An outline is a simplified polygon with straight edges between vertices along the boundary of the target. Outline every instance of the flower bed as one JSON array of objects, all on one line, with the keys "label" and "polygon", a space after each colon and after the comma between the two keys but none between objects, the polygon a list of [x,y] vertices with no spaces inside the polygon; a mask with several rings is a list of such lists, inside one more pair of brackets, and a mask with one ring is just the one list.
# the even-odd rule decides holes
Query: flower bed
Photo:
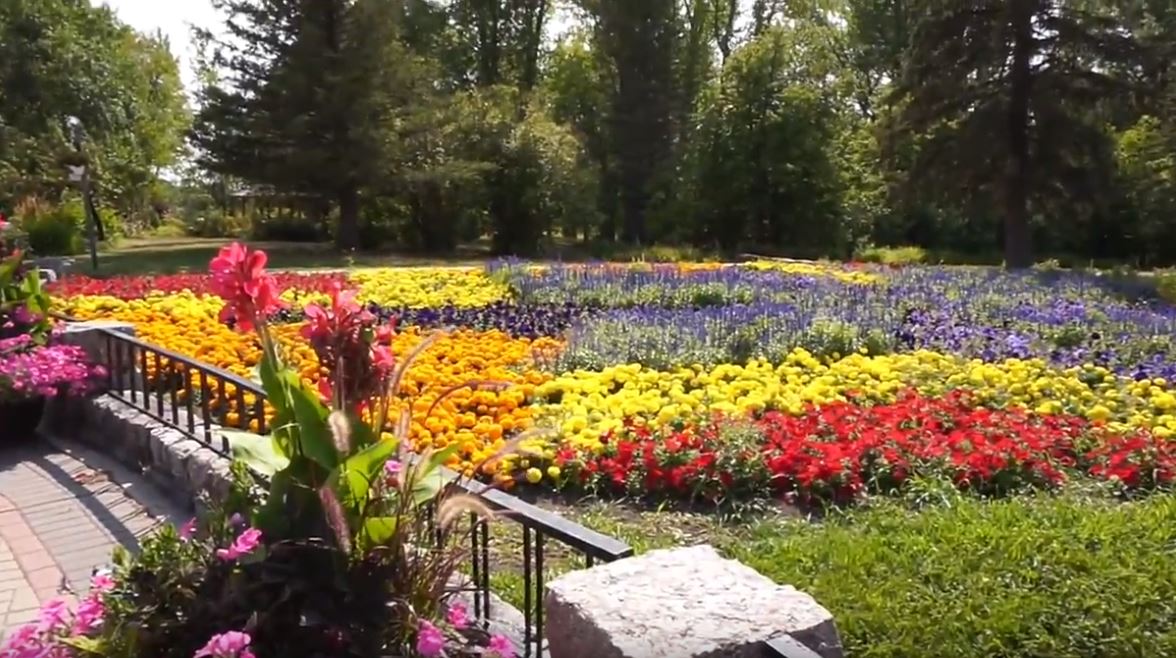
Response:
[{"label": "flower bed", "polygon": [[[821,500],[851,498],[865,491],[902,489],[911,473],[945,475],[963,488],[996,493],[1024,486],[1051,487],[1073,478],[1114,479],[1124,488],[1163,486],[1171,480],[1168,444],[1176,430],[1176,309],[1139,287],[1088,274],[1007,273],[983,269],[846,267],[811,263],[544,266],[501,261],[483,271],[457,268],[379,269],[340,273],[282,275],[274,283],[281,300],[325,300],[338,282],[351,280],[368,312],[401,328],[391,347],[398,354],[418,345],[426,329],[451,327],[406,374],[403,397],[393,405],[412,409],[411,435],[418,448],[458,446],[449,465],[470,472],[514,433],[533,426],[554,427],[558,435],[523,463],[529,481],[716,498],[715,487],[753,495],[797,495]],[[63,311],[84,318],[104,317],[133,322],[143,339],[249,377],[263,355],[256,338],[235,330],[207,276],[65,280],[59,286]],[[303,379],[312,385],[326,374],[302,334],[303,314],[290,307],[277,312],[274,335]],[[890,455],[875,440],[827,428],[829,415],[882,425],[897,417],[920,430],[913,436],[891,429],[900,453]],[[976,435],[968,444],[989,446],[1003,465],[961,475],[957,465],[934,450],[959,443],[961,427]],[[647,432],[663,465],[643,454],[616,482],[609,470],[618,453],[636,431]],[[666,474],[688,436],[704,442],[690,450],[714,453],[716,463],[682,477]],[[463,390],[426,415],[439,392],[473,379],[509,383],[502,390]],[[818,476],[787,455],[814,455]]]}]

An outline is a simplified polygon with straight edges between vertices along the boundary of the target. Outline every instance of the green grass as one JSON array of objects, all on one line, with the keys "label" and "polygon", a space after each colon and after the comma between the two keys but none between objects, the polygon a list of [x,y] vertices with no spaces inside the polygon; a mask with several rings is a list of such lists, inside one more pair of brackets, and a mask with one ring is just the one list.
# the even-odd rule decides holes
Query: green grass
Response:
[{"label": "green grass", "polygon": [[[812,522],[777,512],[750,521],[726,523],[709,514],[641,510],[593,501],[554,509],[588,526],[628,541],[637,551],[707,542],[781,583],[807,591],[833,612],[850,656],[901,658],[932,655],[944,658],[1117,658],[1176,655],[1176,498],[1161,495],[1131,503],[1074,494],[989,501],[960,497],[943,506],[916,511],[890,502]],[[516,604],[521,601],[521,581],[505,573],[502,562],[494,583]],[[517,531],[517,525],[503,520],[495,530],[495,554],[504,557],[518,548],[502,538]],[[556,557],[547,563],[547,578],[580,565],[577,560]]]},{"label": "green grass", "polygon": [[[121,240],[117,246],[100,251],[97,276],[106,276],[136,274],[163,274],[206,271],[209,261],[223,245],[228,244],[232,240],[185,237],[153,237]],[[479,265],[487,255],[477,244],[461,249],[452,256],[430,257],[392,252],[361,252],[351,255],[341,253],[330,244],[283,242],[248,242],[249,246],[266,250],[271,269],[338,269],[352,267],[457,265]],[[88,254],[75,255],[74,273],[93,274]]]}]

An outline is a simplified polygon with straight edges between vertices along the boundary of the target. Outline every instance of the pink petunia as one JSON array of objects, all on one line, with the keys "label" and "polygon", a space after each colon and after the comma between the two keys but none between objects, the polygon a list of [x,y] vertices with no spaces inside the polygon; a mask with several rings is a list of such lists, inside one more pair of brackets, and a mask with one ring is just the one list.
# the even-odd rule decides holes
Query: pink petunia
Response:
[{"label": "pink petunia", "polygon": [[508,638],[502,635],[492,635],[489,641],[486,655],[495,658],[515,658],[516,654],[514,645]]},{"label": "pink petunia", "polygon": [[254,653],[249,649],[252,639],[248,633],[237,631],[229,631],[214,636],[209,639],[205,646],[194,654],[193,658],[254,658]]},{"label": "pink petunia", "polygon": [[434,625],[427,621],[421,621],[418,630],[416,649],[419,654],[427,658],[431,658],[442,655],[445,647],[445,639],[441,631]]},{"label": "pink petunia", "polygon": [[261,531],[255,528],[246,528],[234,541],[229,547],[216,550],[217,557],[225,561],[229,561],[237,559],[252,552],[260,544],[262,535]]},{"label": "pink petunia", "polygon": [[451,604],[447,609],[446,619],[451,626],[458,630],[462,630],[466,628],[469,622],[468,615],[468,611],[466,605],[459,601]]},{"label": "pink petunia", "polygon": [[181,526],[179,530],[179,538],[184,541],[190,541],[195,535],[197,528],[197,519],[193,517]]}]

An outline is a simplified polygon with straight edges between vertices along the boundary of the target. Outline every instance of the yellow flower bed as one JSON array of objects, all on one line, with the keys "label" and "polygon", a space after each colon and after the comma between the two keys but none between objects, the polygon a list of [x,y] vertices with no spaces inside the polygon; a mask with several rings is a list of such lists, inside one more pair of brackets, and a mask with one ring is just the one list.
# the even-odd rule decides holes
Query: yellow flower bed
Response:
[{"label": "yellow flower bed", "polygon": [[881,283],[884,279],[880,275],[867,271],[843,269],[835,266],[816,263],[760,260],[743,264],[750,269],[762,271],[776,271],[797,276],[820,277],[829,277],[848,284],[863,285]]},{"label": "yellow flower bed", "polygon": [[995,365],[926,351],[875,357],[853,355],[827,365],[799,348],[778,366],[761,360],[744,365],[723,364],[707,370],[699,366],[664,372],[628,365],[607,368],[599,372],[579,371],[558,376],[539,387],[536,396],[547,403],[538,403],[537,422],[557,424],[568,443],[582,449],[596,449],[604,432],[620,427],[625,417],[640,417],[659,424],[710,412],[736,413],[740,411],[774,409],[798,414],[807,403],[819,404],[845,400],[847,392],[857,392],[876,402],[892,402],[904,388],[913,387],[923,394],[936,395],[955,389],[970,389],[988,406],[1016,405],[1045,413],[1072,413],[1107,422],[1112,429],[1151,428],[1161,437],[1176,433],[1176,398],[1165,380],[1135,382],[1114,376],[1103,368],[1092,367],[1061,370],[1050,368],[1042,360],[1009,360]]},{"label": "yellow flower bed", "polygon": [[[402,384],[403,404],[413,405],[412,441],[418,449],[459,444],[462,450],[450,465],[468,471],[491,455],[512,433],[533,427],[532,410],[526,403],[531,395],[549,376],[530,367],[531,356],[559,349],[555,339],[515,339],[502,332],[461,330],[443,336],[420,356],[407,372]],[[78,297],[67,301],[63,310],[80,319],[105,318],[133,323],[142,340],[249,379],[262,356],[256,337],[231,330],[216,319],[222,304],[220,298],[183,293],[128,301],[107,297]],[[291,366],[299,371],[305,381],[315,383],[323,374],[312,349],[299,334],[301,324],[275,326],[274,334]],[[510,384],[503,390],[457,390],[427,415],[429,408],[446,389],[472,382],[493,382]],[[424,336],[413,327],[397,334],[393,347],[398,357],[408,354]],[[236,392],[230,386],[223,401],[214,401],[213,412],[219,412],[224,404],[229,424],[237,423]],[[153,360],[148,362],[148,377],[156,377]],[[254,404],[251,396],[246,398],[246,405]]]},{"label": "yellow flower bed", "polygon": [[363,303],[374,302],[383,306],[420,308],[439,307],[449,304],[464,307],[482,306],[506,299],[510,290],[504,285],[488,277],[482,270],[451,267],[447,268],[389,268],[358,270],[350,273],[349,278],[359,289],[358,300]]}]

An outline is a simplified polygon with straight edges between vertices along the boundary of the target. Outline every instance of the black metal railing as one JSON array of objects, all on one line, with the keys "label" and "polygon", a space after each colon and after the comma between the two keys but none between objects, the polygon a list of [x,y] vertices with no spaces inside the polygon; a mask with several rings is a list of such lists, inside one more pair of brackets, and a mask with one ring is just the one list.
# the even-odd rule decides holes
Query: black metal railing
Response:
[{"label": "black metal railing", "polygon": [[[494,571],[518,571],[505,577],[507,587],[521,587],[522,593],[508,592],[522,616],[521,628],[500,628],[510,634],[525,658],[545,655],[543,608],[544,583],[548,573],[558,569],[593,566],[634,555],[629,545],[568,520],[507,493],[467,479],[459,479],[460,486],[496,512],[495,520],[509,521],[510,529],[499,523],[492,534],[489,522],[472,514],[470,521],[470,563],[466,568],[474,615],[485,627],[510,623],[496,615],[493,592]],[[228,439],[216,431],[218,426],[266,433],[265,391],[254,382],[149,343],[113,329],[97,328],[101,336],[101,359],[110,372],[110,395],[223,455],[231,455]],[[519,551],[510,535],[516,531]]]},{"label": "black metal railing", "polygon": [[101,351],[103,364],[109,371],[109,394],[225,456],[232,454],[226,437],[214,431],[219,427],[252,431],[263,434],[267,431],[265,408],[265,393],[259,385],[240,376],[151,344],[130,335],[109,328],[96,328],[102,339]]}]

